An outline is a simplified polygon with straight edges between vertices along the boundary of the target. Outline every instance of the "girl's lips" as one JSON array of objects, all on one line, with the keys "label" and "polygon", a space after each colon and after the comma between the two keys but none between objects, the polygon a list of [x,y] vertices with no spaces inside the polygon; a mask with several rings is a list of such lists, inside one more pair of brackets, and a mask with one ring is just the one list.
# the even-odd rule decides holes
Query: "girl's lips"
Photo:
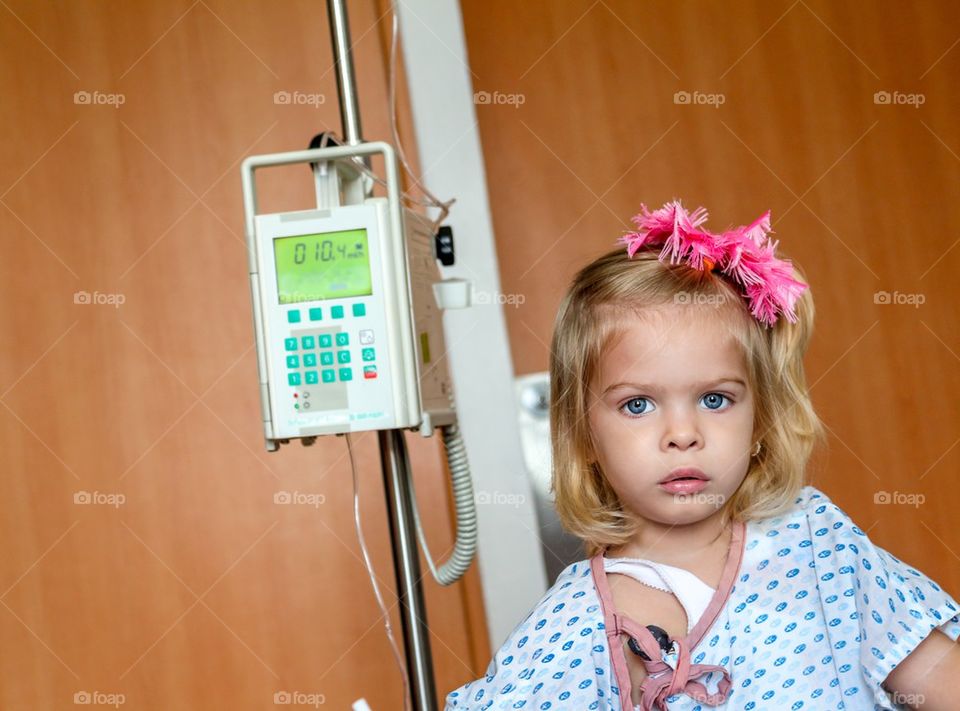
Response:
[{"label": "girl's lips", "polygon": [[690,494],[697,493],[706,488],[709,482],[702,479],[675,479],[658,485],[666,491],[673,494]]},{"label": "girl's lips", "polygon": [[674,470],[666,477],[658,483],[663,484],[676,479],[685,478],[691,478],[700,479],[705,481],[709,481],[709,478],[699,469],[695,467],[682,467]]}]

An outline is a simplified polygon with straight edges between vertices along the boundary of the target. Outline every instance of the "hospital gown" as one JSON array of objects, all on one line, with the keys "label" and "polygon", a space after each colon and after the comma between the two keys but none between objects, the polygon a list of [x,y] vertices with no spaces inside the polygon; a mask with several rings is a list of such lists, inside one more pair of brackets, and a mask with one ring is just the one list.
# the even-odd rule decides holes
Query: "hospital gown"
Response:
[{"label": "hospital gown", "polygon": [[[504,709],[629,711],[650,709],[675,711],[854,710],[903,709],[880,686],[890,672],[936,628],[955,641],[960,635],[960,610],[956,601],[928,577],[877,546],[822,491],[806,485],[791,510],[780,517],[734,524],[726,566],[713,599],[693,629],[667,653],[661,651],[645,626],[614,611],[601,555],[568,565],[528,616],[516,627],[491,660],[485,676],[448,693],[445,710],[483,711]],[[624,641],[632,636],[649,655],[642,705],[632,705]]]}]

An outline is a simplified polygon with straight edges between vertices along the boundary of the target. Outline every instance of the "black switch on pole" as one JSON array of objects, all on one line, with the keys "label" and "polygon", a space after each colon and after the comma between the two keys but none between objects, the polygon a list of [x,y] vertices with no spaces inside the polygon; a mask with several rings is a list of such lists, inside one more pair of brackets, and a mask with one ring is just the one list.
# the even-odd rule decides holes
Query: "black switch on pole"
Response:
[{"label": "black switch on pole", "polygon": [[444,225],[440,227],[435,237],[435,257],[440,260],[442,265],[446,266],[450,266],[454,264],[454,249],[452,227]]}]

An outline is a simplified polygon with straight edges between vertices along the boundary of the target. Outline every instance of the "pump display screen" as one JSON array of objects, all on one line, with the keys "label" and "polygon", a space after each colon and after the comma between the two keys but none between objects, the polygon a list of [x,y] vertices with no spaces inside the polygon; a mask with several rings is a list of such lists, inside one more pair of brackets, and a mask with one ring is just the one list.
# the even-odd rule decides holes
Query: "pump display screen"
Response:
[{"label": "pump display screen", "polygon": [[276,266],[279,304],[287,304],[317,300],[368,295],[372,293],[370,261],[366,228],[278,238],[273,240]]}]

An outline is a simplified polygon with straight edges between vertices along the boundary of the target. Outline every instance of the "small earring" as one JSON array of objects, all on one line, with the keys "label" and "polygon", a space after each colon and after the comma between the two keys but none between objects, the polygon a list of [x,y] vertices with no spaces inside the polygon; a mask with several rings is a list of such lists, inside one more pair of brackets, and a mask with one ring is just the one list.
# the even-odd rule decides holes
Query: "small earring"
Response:
[{"label": "small earring", "polygon": [[759,453],[762,445],[760,441],[758,441],[752,452],[752,457],[756,457]]}]

